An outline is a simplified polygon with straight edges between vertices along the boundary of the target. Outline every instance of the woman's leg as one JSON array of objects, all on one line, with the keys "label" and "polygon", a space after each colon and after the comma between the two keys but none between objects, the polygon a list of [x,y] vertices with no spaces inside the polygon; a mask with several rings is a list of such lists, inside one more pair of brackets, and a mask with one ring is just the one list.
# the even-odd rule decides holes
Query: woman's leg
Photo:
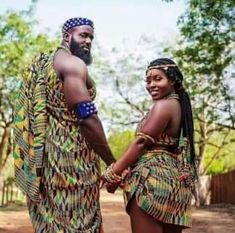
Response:
[{"label": "woman's leg", "polygon": [[163,224],[163,233],[182,233],[183,228],[180,226],[175,225],[171,224]]},{"label": "woman's leg", "polygon": [[130,206],[130,213],[131,223],[132,233],[145,233],[143,232],[150,233],[163,233],[163,227],[162,223],[158,221],[140,209],[141,208],[137,205],[136,200],[134,197],[131,201]]}]

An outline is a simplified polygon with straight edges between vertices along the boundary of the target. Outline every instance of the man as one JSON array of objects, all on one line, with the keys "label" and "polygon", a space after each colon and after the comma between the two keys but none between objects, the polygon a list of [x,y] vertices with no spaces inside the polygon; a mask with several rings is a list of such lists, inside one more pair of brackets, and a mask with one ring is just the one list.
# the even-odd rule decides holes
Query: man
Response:
[{"label": "man", "polygon": [[63,41],[54,54],[50,55],[41,55],[30,67],[31,73],[24,80],[16,107],[15,126],[15,144],[14,153],[16,173],[16,182],[26,195],[30,216],[36,232],[91,233],[102,233],[102,222],[99,201],[99,182],[100,172],[99,155],[108,166],[115,161],[106,140],[102,125],[98,117],[95,105],[92,101],[95,97],[95,85],[88,74],[87,66],[92,60],[90,53],[94,31],[93,22],[85,18],[71,18],[63,24]]}]

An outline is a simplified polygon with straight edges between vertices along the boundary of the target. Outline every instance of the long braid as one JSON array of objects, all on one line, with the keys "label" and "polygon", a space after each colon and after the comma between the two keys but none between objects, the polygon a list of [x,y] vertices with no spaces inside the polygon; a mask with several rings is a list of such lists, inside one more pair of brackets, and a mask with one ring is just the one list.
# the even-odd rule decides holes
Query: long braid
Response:
[{"label": "long braid", "polygon": [[182,116],[183,136],[187,137],[189,141],[190,145],[190,154],[191,154],[189,162],[192,163],[193,163],[195,157],[194,142],[194,135],[193,137],[194,131],[193,121],[192,110],[191,105],[188,93],[185,91],[183,92],[178,92],[180,98],[182,115]]},{"label": "long braid", "polygon": [[169,79],[175,82],[175,90],[178,95],[179,95],[181,107],[182,117],[181,123],[183,128],[183,136],[187,138],[189,140],[190,150],[190,157],[188,162],[195,165],[195,159],[194,138],[194,134],[193,117],[191,104],[190,99],[188,94],[183,87],[183,76],[181,72],[174,62],[170,59],[166,58],[161,58],[153,61],[149,64],[148,69],[150,69],[155,66],[156,67],[161,66],[168,65],[168,67],[162,67],[158,68],[160,69],[166,74]]}]

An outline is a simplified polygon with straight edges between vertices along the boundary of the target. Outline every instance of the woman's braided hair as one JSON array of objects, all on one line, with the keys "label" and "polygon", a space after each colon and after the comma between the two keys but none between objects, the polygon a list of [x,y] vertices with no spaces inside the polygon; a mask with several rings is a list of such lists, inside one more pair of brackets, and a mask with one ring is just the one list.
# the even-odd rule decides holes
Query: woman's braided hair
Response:
[{"label": "woman's braided hair", "polygon": [[171,80],[175,82],[174,86],[175,88],[175,92],[179,95],[181,107],[182,117],[181,122],[183,129],[183,136],[187,138],[189,140],[190,146],[190,163],[194,163],[195,161],[194,137],[194,131],[193,120],[192,109],[189,96],[187,92],[185,90],[183,86],[183,76],[181,72],[175,63],[175,62],[170,59],[166,58],[161,58],[154,60],[149,64],[146,72],[151,69],[157,68],[162,70],[165,73],[169,80]]}]

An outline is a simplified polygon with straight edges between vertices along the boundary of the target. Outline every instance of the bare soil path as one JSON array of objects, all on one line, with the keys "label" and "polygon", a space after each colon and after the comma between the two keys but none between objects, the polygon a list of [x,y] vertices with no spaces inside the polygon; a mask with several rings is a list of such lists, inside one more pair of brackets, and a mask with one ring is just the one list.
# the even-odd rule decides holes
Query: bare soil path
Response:
[{"label": "bare soil path", "polygon": [[[185,230],[184,233],[235,233],[235,206],[227,205],[229,206],[213,205],[215,206],[210,206],[198,208],[193,209],[192,213],[193,217],[193,229]],[[101,200],[102,210],[104,225],[104,229],[106,233],[131,233],[129,219],[128,215],[125,213],[124,208],[122,196],[121,192],[119,192],[114,195],[103,192],[101,194]],[[34,233],[31,225],[26,207],[14,207],[16,206],[5,209],[0,209],[0,233]]]}]

